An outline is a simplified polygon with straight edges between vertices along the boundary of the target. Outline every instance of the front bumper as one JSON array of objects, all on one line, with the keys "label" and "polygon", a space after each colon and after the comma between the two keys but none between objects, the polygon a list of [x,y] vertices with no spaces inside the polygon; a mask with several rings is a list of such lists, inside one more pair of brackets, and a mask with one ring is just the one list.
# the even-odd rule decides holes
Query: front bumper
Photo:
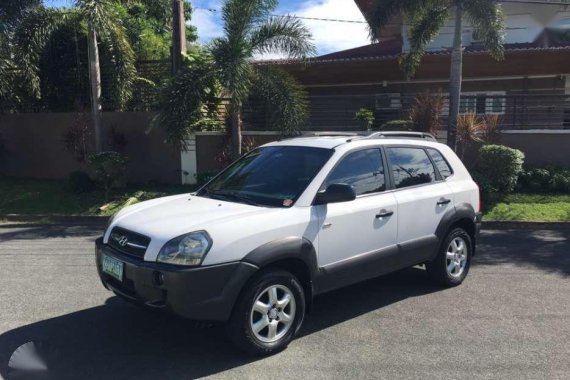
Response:
[{"label": "front bumper", "polygon": [[[119,296],[133,302],[156,308],[163,308],[183,317],[197,320],[220,321],[225,321],[229,319],[236,299],[248,279],[259,269],[250,263],[236,262],[212,266],[188,268],[153,262],[146,262],[121,253],[103,244],[103,239],[99,238],[96,242],[96,261],[98,273],[104,286]],[[103,254],[116,258],[124,263],[124,272],[122,282],[102,272],[101,263]]]}]

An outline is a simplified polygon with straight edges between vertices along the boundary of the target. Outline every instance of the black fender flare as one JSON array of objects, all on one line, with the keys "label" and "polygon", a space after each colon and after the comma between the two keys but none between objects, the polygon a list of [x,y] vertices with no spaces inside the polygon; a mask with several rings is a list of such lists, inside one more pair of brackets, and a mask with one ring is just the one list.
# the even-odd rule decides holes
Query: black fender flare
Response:
[{"label": "black fender flare", "polygon": [[318,274],[319,270],[316,251],[311,241],[301,237],[292,236],[272,241],[261,246],[255,249],[245,256],[242,261],[256,266],[261,269],[279,261],[291,259],[298,260],[304,263],[309,273],[308,283],[304,285],[306,292],[306,302],[307,312],[312,311],[313,297],[315,293],[314,286],[314,281]]},{"label": "black fender flare", "polygon": [[[475,231],[475,227],[476,213],[472,205],[466,203],[462,203],[457,205],[453,208],[447,211],[442,218],[437,228],[435,233],[440,243],[438,249],[435,253],[432,259],[436,256],[439,251],[447,233],[452,225],[461,220],[469,220],[473,225]],[[475,247],[475,240],[473,240],[473,244]]]},{"label": "black fender flare", "polygon": [[307,267],[309,271],[311,281],[318,275],[318,269],[317,254],[312,242],[302,237],[297,237],[293,236],[272,241],[262,245],[252,251],[243,258],[242,261],[252,264],[260,268],[262,268],[282,260],[291,259],[301,260]]}]

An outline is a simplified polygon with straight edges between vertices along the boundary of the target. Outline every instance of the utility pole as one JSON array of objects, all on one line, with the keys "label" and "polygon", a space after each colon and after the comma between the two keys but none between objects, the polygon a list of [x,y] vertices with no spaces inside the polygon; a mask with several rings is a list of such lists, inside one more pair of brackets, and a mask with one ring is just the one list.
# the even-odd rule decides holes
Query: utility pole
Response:
[{"label": "utility pole", "polygon": [[173,26],[172,30],[173,34],[172,39],[172,69],[174,74],[180,69],[182,61],[182,54],[186,53],[187,50],[186,45],[186,30],[184,6],[184,0],[172,0],[173,18]]}]

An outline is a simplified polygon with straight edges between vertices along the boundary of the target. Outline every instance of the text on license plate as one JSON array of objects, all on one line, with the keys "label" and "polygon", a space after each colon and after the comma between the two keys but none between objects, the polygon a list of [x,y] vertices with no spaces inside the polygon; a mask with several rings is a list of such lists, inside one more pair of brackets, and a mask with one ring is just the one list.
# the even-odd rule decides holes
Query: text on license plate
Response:
[{"label": "text on license plate", "polygon": [[124,267],[124,263],[114,258],[109,256],[103,255],[102,258],[102,271],[107,274],[121,281],[122,281],[123,277]]}]

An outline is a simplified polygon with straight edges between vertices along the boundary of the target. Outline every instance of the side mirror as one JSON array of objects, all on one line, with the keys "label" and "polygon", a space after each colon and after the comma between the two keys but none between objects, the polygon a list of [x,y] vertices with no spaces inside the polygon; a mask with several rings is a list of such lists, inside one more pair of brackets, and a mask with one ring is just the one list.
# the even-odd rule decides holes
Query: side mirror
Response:
[{"label": "side mirror", "polygon": [[326,190],[318,193],[315,200],[315,204],[320,205],[318,204],[338,203],[351,201],[356,199],[356,195],[353,189],[350,185],[346,184],[332,184],[328,186]]}]

